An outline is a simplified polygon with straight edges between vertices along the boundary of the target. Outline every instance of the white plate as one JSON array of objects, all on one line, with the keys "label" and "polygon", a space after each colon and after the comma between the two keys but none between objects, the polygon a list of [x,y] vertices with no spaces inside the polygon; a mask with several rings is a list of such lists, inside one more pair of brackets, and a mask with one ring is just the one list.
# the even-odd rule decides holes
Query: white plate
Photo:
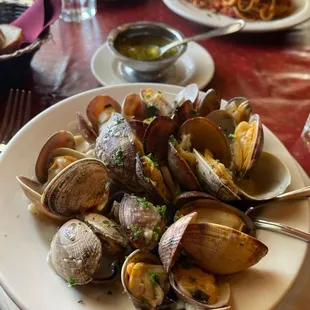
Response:
[{"label": "white plate", "polygon": [[[42,145],[51,134],[58,130],[67,128],[69,123],[75,120],[76,111],[84,112],[87,104],[95,95],[105,93],[120,101],[130,92],[137,92],[143,87],[152,87],[157,90],[175,94],[181,89],[175,86],[158,84],[128,84],[92,90],[69,98],[55,105],[43,112],[31,121],[13,138],[0,158],[0,283],[20,308],[24,310],[76,310],[80,309],[107,310],[133,309],[126,295],[119,293],[113,288],[113,295],[107,295],[107,291],[111,289],[111,285],[92,285],[76,288],[68,288],[66,282],[56,275],[46,262],[46,258],[49,247],[49,240],[57,230],[55,226],[39,220],[27,210],[28,201],[21,191],[15,179],[17,175],[33,176],[36,158]],[[307,247],[306,243],[281,235],[265,231],[259,231],[257,237],[269,246],[269,252],[265,258],[254,267],[242,273],[231,276],[232,292],[231,304],[234,310],[270,310],[277,304],[294,282],[305,256]],[[271,209],[266,209],[263,216],[271,220],[282,222],[305,231],[309,230],[309,206],[306,200],[292,203],[283,203]],[[305,186],[291,156],[280,142],[268,129],[264,128],[265,134],[265,145],[264,149],[277,155],[288,167],[292,175],[292,183],[289,189],[296,189]],[[167,98],[171,100],[175,97],[171,95]],[[83,303],[77,302],[83,299]]]},{"label": "white plate", "polygon": [[[192,21],[208,26],[213,27],[221,27],[226,25],[235,21],[235,19],[224,15],[219,14],[215,14],[207,10],[200,9],[185,0],[163,0],[164,2],[172,11],[181,16]],[[296,11],[291,15],[284,18],[270,21],[262,21],[248,22],[242,31],[249,32],[263,32],[276,31],[286,29],[297,25],[304,22],[310,18],[310,0],[293,0],[297,7]]]},{"label": "white plate", "polygon": [[[202,46],[194,42],[188,44],[187,51],[168,69],[166,75],[158,82],[168,84],[183,86],[193,83],[197,84],[200,90],[203,88],[209,83],[213,76],[215,68],[213,60],[211,56]],[[91,71],[98,82],[105,86],[121,84],[131,82],[141,82],[126,73],[126,69],[124,67],[109,50],[107,43],[104,43],[93,55],[91,62]]]}]

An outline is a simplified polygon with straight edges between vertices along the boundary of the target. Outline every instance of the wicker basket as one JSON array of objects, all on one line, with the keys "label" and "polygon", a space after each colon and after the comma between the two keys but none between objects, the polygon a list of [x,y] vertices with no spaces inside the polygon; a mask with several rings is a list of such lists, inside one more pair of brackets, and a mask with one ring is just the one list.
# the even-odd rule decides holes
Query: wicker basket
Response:
[{"label": "wicker basket", "polygon": [[[41,46],[51,38],[51,35],[48,27],[39,37],[39,38],[30,44],[23,44],[20,49],[10,54],[0,55],[0,88],[7,87],[16,87],[29,70],[31,61],[35,53],[39,50]],[[0,0],[0,24],[10,23],[22,14],[28,7],[27,5],[15,3],[14,2],[2,1]]]}]

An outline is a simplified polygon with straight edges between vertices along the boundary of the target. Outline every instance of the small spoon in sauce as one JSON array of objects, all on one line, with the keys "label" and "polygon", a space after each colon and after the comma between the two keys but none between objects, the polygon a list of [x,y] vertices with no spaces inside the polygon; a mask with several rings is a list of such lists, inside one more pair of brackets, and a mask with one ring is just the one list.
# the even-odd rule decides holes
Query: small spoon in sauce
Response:
[{"label": "small spoon in sauce", "polygon": [[152,50],[153,60],[159,58],[169,50],[177,46],[182,45],[189,42],[195,41],[204,40],[215,37],[222,36],[238,32],[239,31],[244,28],[245,24],[245,20],[238,20],[238,21],[227,26],[215,29],[202,34],[196,35],[179,41],[175,41],[167,45],[161,47],[155,46],[152,48],[155,50]]}]

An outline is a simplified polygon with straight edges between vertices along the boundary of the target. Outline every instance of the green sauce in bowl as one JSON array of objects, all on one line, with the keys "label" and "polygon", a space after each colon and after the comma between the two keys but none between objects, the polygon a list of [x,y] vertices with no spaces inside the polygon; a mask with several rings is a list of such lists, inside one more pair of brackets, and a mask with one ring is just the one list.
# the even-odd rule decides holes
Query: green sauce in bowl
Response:
[{"label": "green sauce in bowl", "polygon": [[168,58],[174,56],[178,52],[178,48],[176,47],[169,50],[163,55],[159,58],[156,57],[158,52],[158,48],[167,45],[173,41],[165,37],[157,36],[136,35],[136,36],[127,37],[125,36],[120,38],[116,40],[115,44],[115,48],[123,55],[130,58],[141,61],[151,61],[163,59]]}]

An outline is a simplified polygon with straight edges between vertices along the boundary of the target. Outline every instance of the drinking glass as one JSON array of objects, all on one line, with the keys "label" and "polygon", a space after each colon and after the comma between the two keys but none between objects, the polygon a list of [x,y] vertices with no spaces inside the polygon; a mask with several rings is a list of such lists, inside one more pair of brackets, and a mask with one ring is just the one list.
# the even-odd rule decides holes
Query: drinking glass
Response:
[{"label": "drinking glass", "polygon": [[94,17],[97,11],[97,7],[96,0],[62,0],[62,9],[61,13],[60,18],[66,22],[81,22],[81,21],[90,19]]}]

